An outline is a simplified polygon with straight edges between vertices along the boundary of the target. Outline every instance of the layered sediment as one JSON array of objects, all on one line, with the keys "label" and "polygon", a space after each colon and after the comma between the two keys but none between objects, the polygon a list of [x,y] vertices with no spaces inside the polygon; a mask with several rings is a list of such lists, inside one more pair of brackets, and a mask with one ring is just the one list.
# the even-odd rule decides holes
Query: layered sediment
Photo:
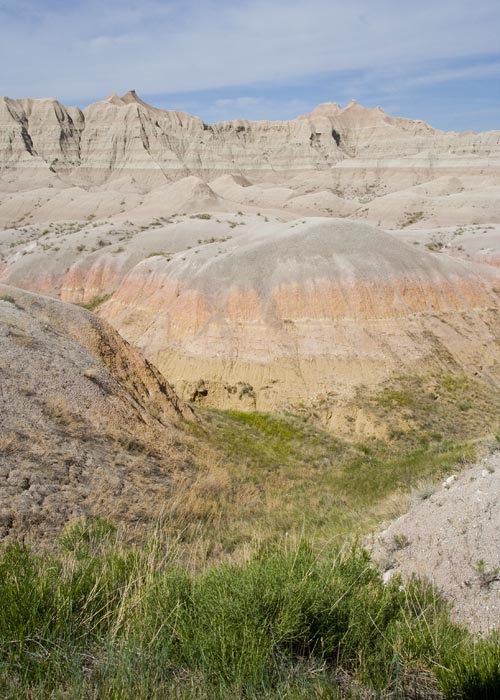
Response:
[{"label": "layered sediment", "polygon": [[[235,120],[208,125],[199,118],[181,112],[158,109],[145,103],[132,91],[120,98],[114,95],[83,110],[65,107],[55,100],[16,100],[0,98],[0,184],[5,194],[25,191],[24,208],[16,195],[0,207],[0,218],[10,222],[28,215],[28,210],[36,207],[35,220],[46,221],[61,216],[63,205],[67,218],[92,214],[113,215],[136,208],[139,196],[176,181],[196,177],[200,187],[214,182],[214,190],[206,190],[204,199],[224,209],[232,201],[304,214],[318,213],[367,219],[394,228],[419,220],[440,220],[441,225],[499,220],[498,189],[500,185],[500,131],[473,133],[440,132],[421,121],[391,117],[378,108],[372,110],[353,102],[343,108],[333,103],[322,104],[310,113],[286,122]],[[154,212],[169,211],[168,200],[178,198],[179,192],[173,191],[153,202]],[[456,198],[451,208],[444,204],[438,198],[452,194]],[[200,192],[188,192],[187,200],[200,200]],[[484,197],[484,187],[495,190]],[[125,200],[110,193],[125,193]],[[98,191],[107,191],[106,198],[99,197]],[[66,202],[59,191],[67,190]],[[456,208],[463,218],[457,222]]]},{"label": "layered sediment", "polygon": [[418,250],[371,226],[340,220],[306,219],[253,231],[217,245],[217,253],[204,245],[174,256],[169,262],[160,257],[140,263],[129,272],[110,301],[103,305],[101,313],[127,338],[142,349],[171,379],[185,397],[225,407],[239,404],[264,410],[322,398],[326,394],[348,395],[363,383],[372,384],[391,376],[421,369],[460,368],[475,371],[498,366],[498,275],[496,270]]}]

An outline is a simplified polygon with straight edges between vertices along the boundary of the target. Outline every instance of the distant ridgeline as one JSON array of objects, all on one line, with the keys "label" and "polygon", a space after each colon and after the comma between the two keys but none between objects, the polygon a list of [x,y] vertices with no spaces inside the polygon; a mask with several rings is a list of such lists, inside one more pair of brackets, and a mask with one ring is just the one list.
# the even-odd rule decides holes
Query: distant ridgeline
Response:
[{"label": "distant ridgeline", "polygon": [[73,184],[89,185],[102,184],[119,173],[142,178],[142,183],[153,186],[191,174],[210,178],[222,173],[243,173],[275,182],[303,171],[336,171],[335,179],[341,186],[357,175],[350,171],[359,169],[378,172],[382,167],[397,171],[412,168],[415,183],[415,170],[420,171],[417,180],[426,181],[429,169],[447,172],[500,167],[500,132],[474,133],[446,133],[433,129],[423,122],[391,117],[378,108],[367,109],[352,101],[345,109],[334,103],[321,104],[311,113],[287,122],[253,121],[227,121],[209,125],[198,118],[182,112],[161,110],[143,102],[133,90],[121,97],[114,95],[83,110],[72,107],[68,108],[53,99],[18,99],[0,98],[0,168],[42,171],[56,175]]}]

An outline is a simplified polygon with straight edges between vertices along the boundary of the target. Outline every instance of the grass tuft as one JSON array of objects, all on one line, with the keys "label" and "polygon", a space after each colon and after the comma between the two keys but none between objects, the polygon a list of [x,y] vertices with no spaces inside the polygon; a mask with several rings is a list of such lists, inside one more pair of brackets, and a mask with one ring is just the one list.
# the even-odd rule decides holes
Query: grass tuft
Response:
[{"label": "grass tuft", "polygon": [[137,700],[159,697],[269,700],[281,698],[326,698],[355,697],[497,698],[500,687],[500,648],[496,639],[474,640],[465,629],[451,622],[447,608],[434,591],[415,580],[403,588],[399,578],[384,586],[366,551],[357,546],[342,549],[331,547],[319,556],[305,540],[293,545],[285,542],[256,549],[245,563],[224,563],[193,573],[178,564],[174,545],[155,538],[139,549],[119,545],[114,528],[103,521],[81,523],[62,535],[59,552],[36,554],[17,544],[3,548],[0,557],[0,689],[2,698],[90,698],[103,697]]},{"label": "grass tuft", "polygon": [[90,311],[94,311],[96,309],[111,298],[112,294],[104,294],[106,295],[97,296],[93,297],[89,302],[78,304],[83,308]]}]

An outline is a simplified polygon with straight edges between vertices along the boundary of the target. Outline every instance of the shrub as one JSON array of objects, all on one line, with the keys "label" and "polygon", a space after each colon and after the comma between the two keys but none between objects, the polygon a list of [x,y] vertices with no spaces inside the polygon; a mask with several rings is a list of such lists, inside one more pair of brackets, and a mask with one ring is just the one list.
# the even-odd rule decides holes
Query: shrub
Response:
[{"label": "shrub", "polygon": [[59,554],[34,554],[21,545],[5,546],[0,557],[0,686],[3,698],[108,697],[139,700],[153,697],[250,699],[339,697],[339,678],[347,691],[361,691],[361,697],[496,698],[500,689],[500,650],[496,638],[475,640],[465,629],[451,622],[446,607],[433,590],[415,581],[403,587],[397,578],[386,586],[364,550],[356,546],[345,549],[331,548],[319,557],[306,541],[257,549],[245,564],[225,563],[194,574],[177,566],[175,548],[156,538],[140,549],[119,546],[114,528],[104,521],[80,522],[61,536]]},{"label": "shrub", "polygon": [[84,303],[78,305],[88,310],[93,311],[101,305],[111,298],[112,294],[106,294],[102,295],[98,295],[94,297],[89,301]]}]

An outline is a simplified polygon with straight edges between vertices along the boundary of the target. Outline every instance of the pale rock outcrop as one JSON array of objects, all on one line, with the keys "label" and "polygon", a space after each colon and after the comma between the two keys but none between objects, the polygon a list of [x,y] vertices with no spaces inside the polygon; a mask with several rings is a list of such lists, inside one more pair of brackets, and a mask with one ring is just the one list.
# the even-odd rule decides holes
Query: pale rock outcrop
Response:
[{"label": "pale rock outcrop", "polygon": [[[287,190],[290,186],[296,196],[329,191],[343,199],[354,200],[343,212],[331,198],[324,203],[306,202],[303,213],[309,213],[311,206],[324,213],[367,215],[372,221],[377,213],[359,206],[377,197],[405,190],[441,177],[486,177],[497,189],[500,169],[500,132],[472,133],[441,132],[420,121],[390,117],[379,108],[367,109],[353,102],[343,109],[334,104],[322,104],[311,113],[286,122],[236,120],[207,125],[199,118],[180,112],[157,109],[147,104],[132,91],[120,98],[114,95],[81,111],[63,106],[55,100],[12,100],[3,97],[0,103],[0,178],[7,188],[13,179],[32,178],[35,171],[43,184],[50,181],[57,186],[80,185],[85,187],[139,185],[144,192],[171,181],[195,175],[206,182],[214,181],[215,192],[221,192],[231,200],[263,206],[281,207],[289,199]],[[218,180],[223,173],[244,179],[239,181]],[[265,186],[273,185],[274,192],[269,192]]]},{"label": "pale rock outcrop", "polygon": [[389,525],[373,542],[373,554],[385,570],[384,577],[386,581],[398,574],[408,579],[414,576],[426,579],[448,600],[457,619],[465,623],[476,632],[486,634],[500,628],[500,559],[498,547],[500,528],[498,493],[500,486],[500,454],[497,450],[461,473],[449,476],[440,487],[417,490],[410,511]]}]

